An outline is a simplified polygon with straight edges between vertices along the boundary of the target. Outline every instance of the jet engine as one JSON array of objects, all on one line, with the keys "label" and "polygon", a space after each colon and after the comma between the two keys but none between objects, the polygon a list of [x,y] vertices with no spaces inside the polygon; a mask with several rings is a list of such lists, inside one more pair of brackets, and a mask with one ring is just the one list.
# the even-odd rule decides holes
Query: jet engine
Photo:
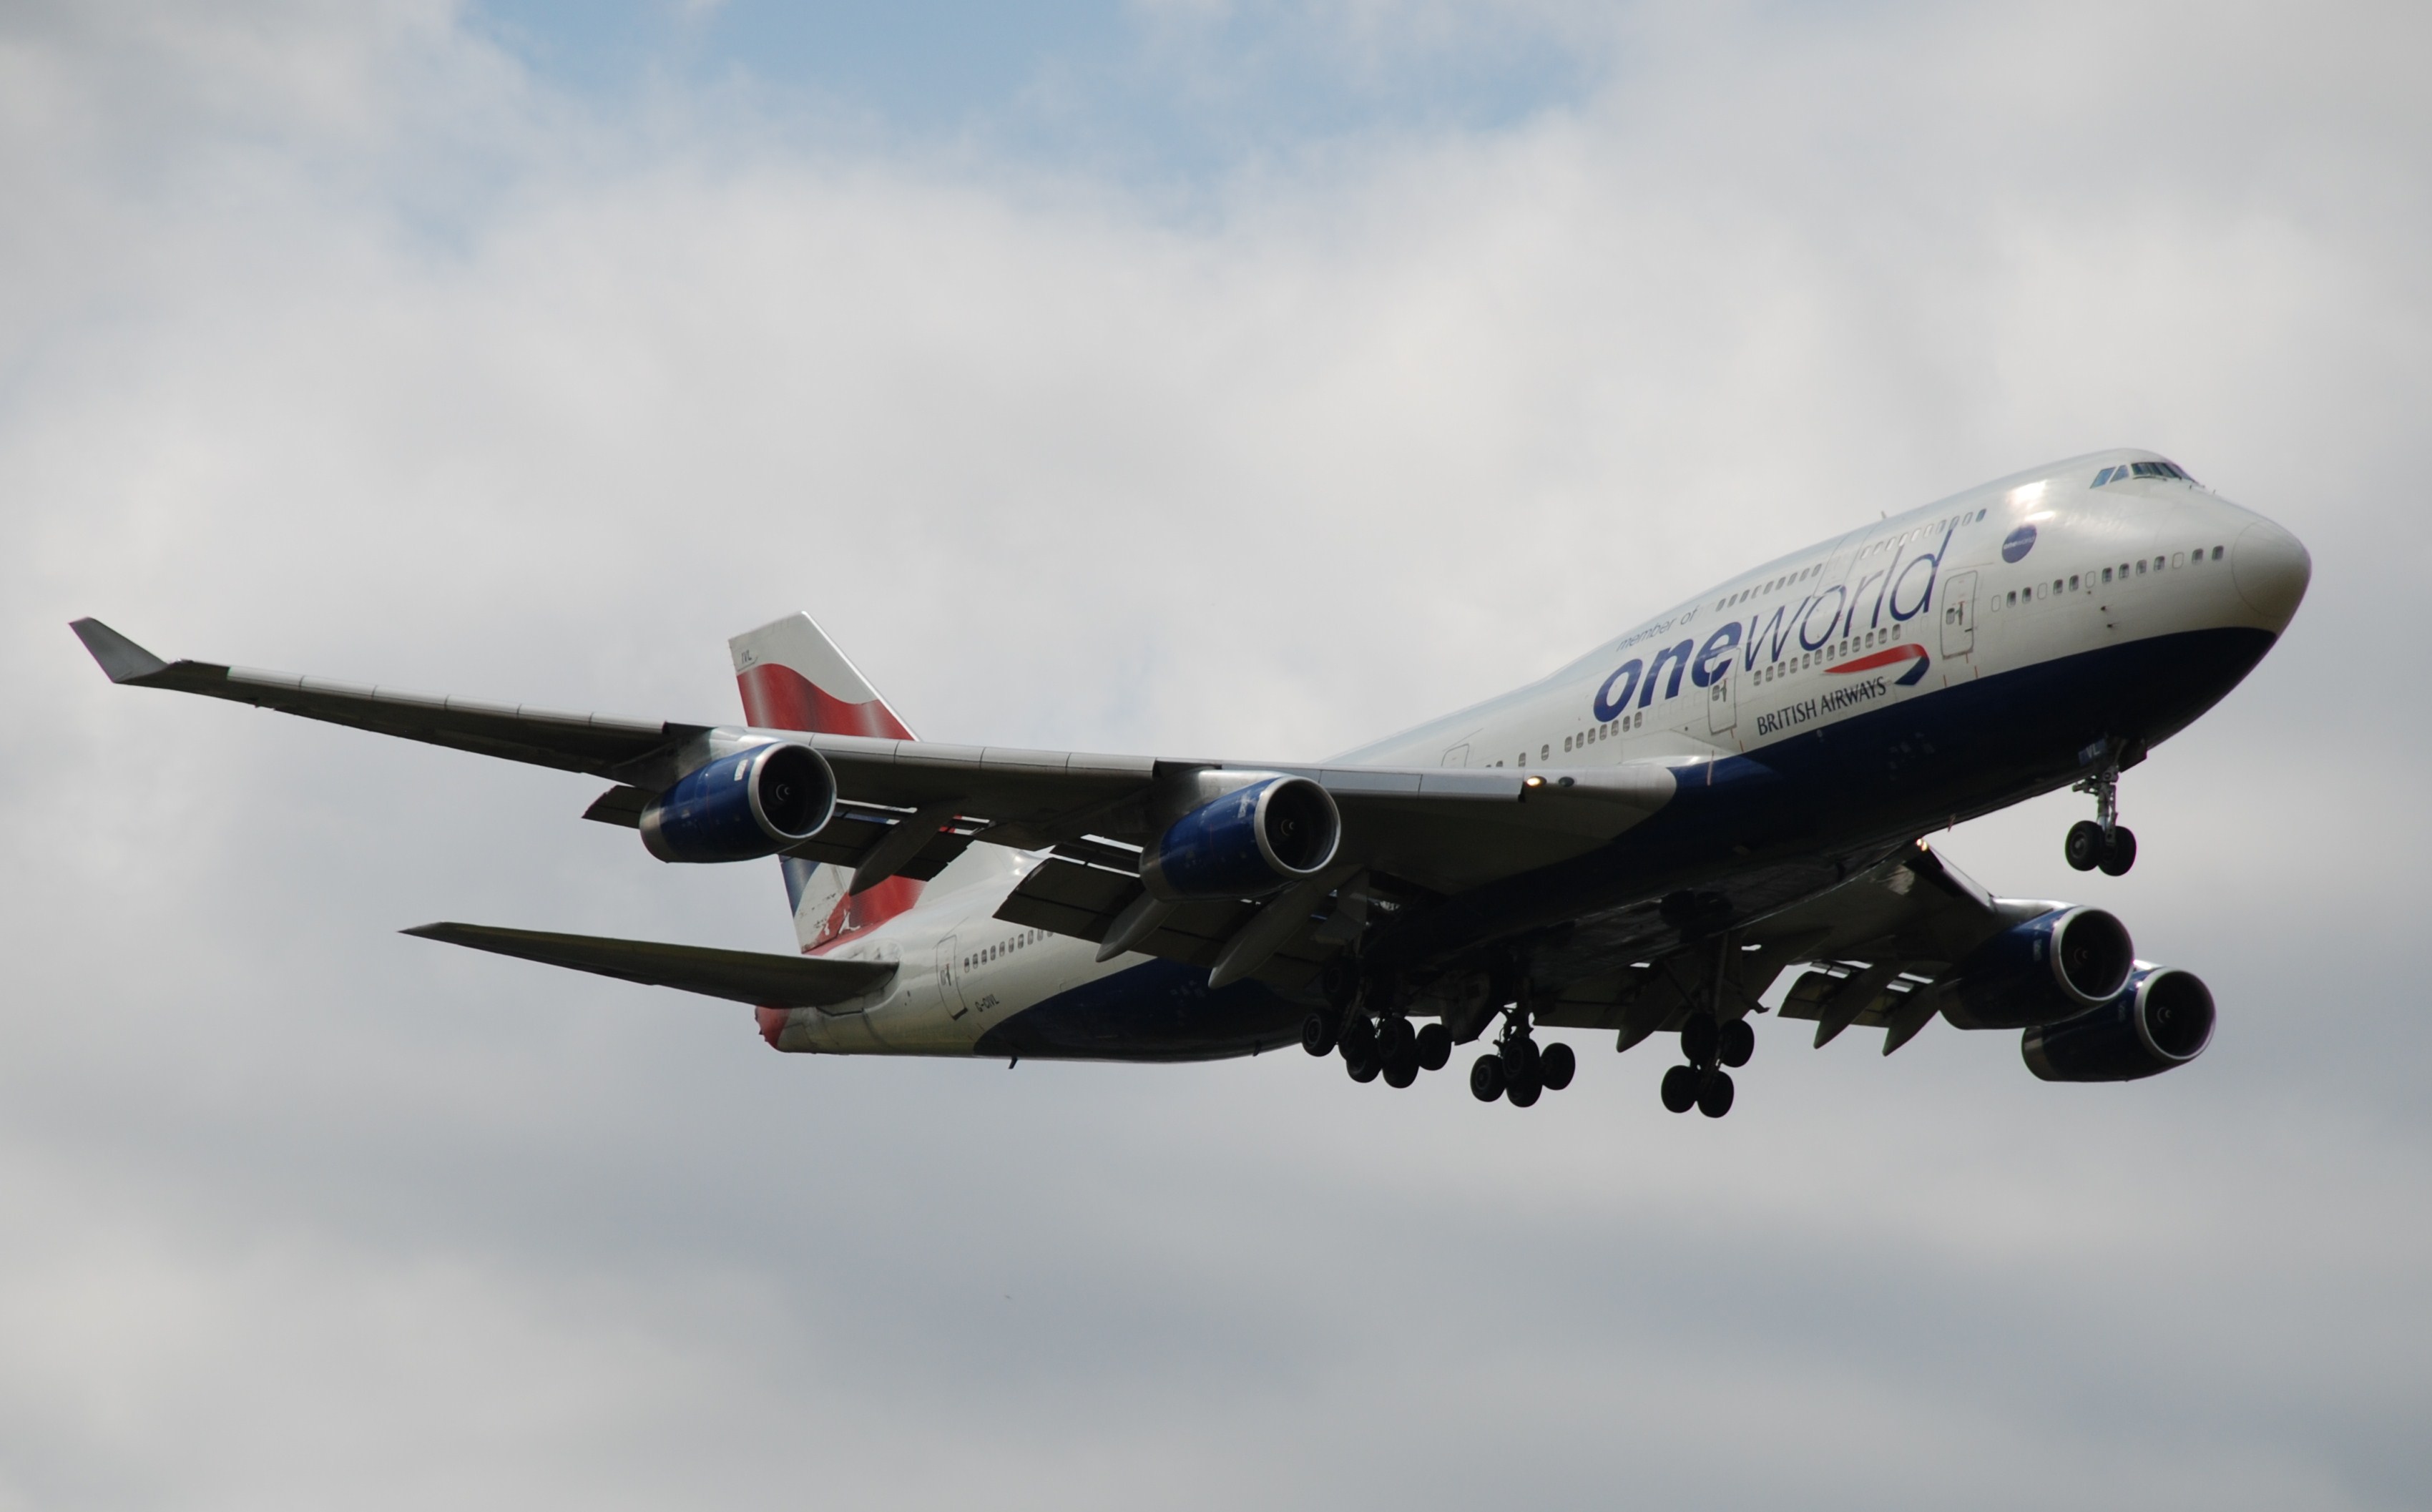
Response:
[{"label": "jet engine", "polygon": [[1322,786],[1305,778],[1277,776],[1252,782],[1192,809],[1168,828],[1144,857],[1140,875],[1151,895],[1170,900],[1258,897],[1322,871],[1332,861],[1340,842],[1341,821],[1334,800]]},{"label": "jet engine", "polygon": [[2027,1029],[2022,1038],[2022,1054],[2031,1071],[2050,1082],[2101,1082],[2142,1079],[2192,1061],[2207,1046],[2215,1020],[2214,998],[2197,976],[2181,969],[2139,966],[2126,990],[2093,1011],[2061,1022]]},{"label": "jet engine", "polygon": [[2135,966],[2133,947],[2126,928],[2109,912],[2088,907],[2064,907],[2016,925],[1981,946],[1957,966],[1944,1013],[1955,1026],[1971,1029],[2001,1029],[2052,1023],[2110,1001],[2126,987]]},{"label": "jet engine", "polygon": [[833,815],[836,798],[836,779],[824,758],[807,746],[772,742],[714,761],[684,777],[642,812],[638,826],[647,849],[663,862],[715,863],[755,859],[774,854],[817,834]]}]

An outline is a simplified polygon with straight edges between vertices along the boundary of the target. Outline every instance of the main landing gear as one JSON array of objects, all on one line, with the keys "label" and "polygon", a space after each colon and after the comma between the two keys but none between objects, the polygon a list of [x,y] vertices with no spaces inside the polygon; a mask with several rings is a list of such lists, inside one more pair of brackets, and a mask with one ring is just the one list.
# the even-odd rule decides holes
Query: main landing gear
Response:
[{"label": "main landing gear", "polygon": [[1724,1117],[1733,1104],[1733,1081],[1724,1067],[1742,1067],[1752,1056],[1755,1039],[1752,1026],[1744,1017],[1723,1022],[1705,1013],[1696,1013],[1687,1021],[1679,1033],[1685,1064],[1668,1068],[1662,1081],[1661,1095],[1665,1109],[1679,1115],[1695,1107],[1711,1118]]},{"label": "main landing gear", "polygon": [[2116,764],[2096,776],[2075,783],[2072,790],[2091,793],[2097,798],[2098,818],[2074,823],[2065,839],[2065,855],[2071,867],[2084,872],[2099,868],[2105,874],[2118,878],[2131,869],[2137,854],[2135,832],[2118,823],[2118,788],[2120,770]]},{"label": "main landing gear", "polygon": [[1505,1099],[1517,1107],[1531,1106],[1544,1091],[1561,1091],[1569,1085],[1577,1070],[1576,1055],[1569,1045],[1558,1041],[1540,1048],[1534,1040],[1523,1011],[1511,1009],[1495,1050],[1480,1056],[1473,1065],[1469,1083],[1473,1093],[1481,1102]]},{"label": "main landing gear", "polygon": [[1340,1016],[1328,1010],[1309,1013],[1303,1025],[1303,1048],[1313,1056],[1323,1057],[1339,1050],[1352,1081],[1365,1084],[1382,1077],[1388,1085],[1402,1089],[1413,1084],[1421,1071],[1441,1070],[1449,1061],[1452,1046],[1449,1032],[1439,1022],[1416,1027],[1397,1012],[1379,1020],[1355,1010]]},{"label": "main landing gear", "polygon": [[[1414,1084],[1420,1072],[1441,1070],[1448,1064],[1453,1048],[1451,1030],[1440,1020],[1414,1027],[1398,1006],[1391,980],[1361,982],[1347,962],[1329,969],[1323,983],[1329,1005],[1308,1015],[1303,1023],[1303,1048],[1314,1058],[1340,1052],[1350,1079],[1364,1084],[1382,1078],[1388,1085],[1403,1089]],[[1577,1058],[1570,1046],[1557,1042],[1540,1048],[1531,1036],[1525,1006],[1505,1009],[1506,1022],[1495,1050],[1480,1057],[1471,1067],[1470,1088],[1481,1101],[1507,1099],[1516,1106],[1531,1106],[1544,1091],[1564,1089],[1576,1075]]]}]

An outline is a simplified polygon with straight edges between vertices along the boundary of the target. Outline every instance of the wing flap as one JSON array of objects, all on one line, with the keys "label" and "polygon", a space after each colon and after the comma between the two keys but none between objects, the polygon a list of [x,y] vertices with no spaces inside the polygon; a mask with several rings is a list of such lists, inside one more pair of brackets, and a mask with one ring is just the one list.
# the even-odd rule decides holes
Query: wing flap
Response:
[{"label": "wing flap", "polygon": [[400,932],[407,934],[648,985],[665,986],[758,1006],[780,1007],[824,1007],[862,997],[887,983],[899,970],[895,963],[832,960],[440,921]]}]

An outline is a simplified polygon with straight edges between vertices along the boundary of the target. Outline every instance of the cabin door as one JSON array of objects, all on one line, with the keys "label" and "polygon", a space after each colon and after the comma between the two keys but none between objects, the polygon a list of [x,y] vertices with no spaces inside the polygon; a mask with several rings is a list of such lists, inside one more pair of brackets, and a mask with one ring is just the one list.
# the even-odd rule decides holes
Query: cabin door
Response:
[{"label": "cabin door", "polygon": [[961,972],[957,935],[949,935],[938,944],[937,955],[937,978],[941,1005],[954,1018],[959,1019],[969,1009],[961,995]]},{"label": "cabin door", "polygon": [[1941,622],[1941,652],[1947,658],[1963,658],[1972,655],[1975,623],[1974,605],[1977,573],[1967,571],[1950,579],[1944,591]]}]

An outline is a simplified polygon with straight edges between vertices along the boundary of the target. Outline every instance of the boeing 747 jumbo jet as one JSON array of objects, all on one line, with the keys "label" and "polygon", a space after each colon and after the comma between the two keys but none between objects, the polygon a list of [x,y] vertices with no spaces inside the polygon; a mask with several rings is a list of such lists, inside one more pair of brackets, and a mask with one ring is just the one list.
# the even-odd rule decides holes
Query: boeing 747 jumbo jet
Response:
[{"label": "boeing 747 jumbo jet", "polygon": [[1680,1056],[1660,1078],[1664,1106],[1723,1117],[1779,977],[1803,966],[1774,1015],[1813,1023],[1818,1048],[1855,1025],[1881,1030],[1887,1055],[1938,1017],[1960,1029],[2019,1032],[2026,1066],[2046,1081],[2132,1081],[2187,1064],[2207,1046],[2216,1005],[2196,975],[2136,959],[2124,925],[2102,908],[1994,897],[1929,848],[1922,834],[2064,786],[2090,794],[2094,814],[2067,832],[2066,857],[2079,870],[2125,873],[2137,844],[2119,816],[2120,776],[2229,693],[2272,647],[2307,590],[2310,558],[2289,531],[2217,496],[2154,453],[2120,450],[2039,468],[1796,551],[1689,598],[1517,691],[1321,763],[1111,756],[922,743],[807,615],[775,621],[730,642],[748,725],[701,726],[559,713],[156,657],[94,619],[73,627],[114,682],[195,693],[608,780],[583,816],[630,828],[662,863],[781,862],[802,953],[795,957],[442,922],[409,934],[753,1005],[765,1042],[789,1052],[1166,1061],[1247,1055],[1298,1039],[1313,1057],[1338,1053],[1352,1081],[1403,1087],[1494,1032],[1468,1072],[1475,1096],[1525,1107],[1573,1080],[1576,1053],[1540,1030],[1611,1032],[1620,1050],[1672,1033]]}]

